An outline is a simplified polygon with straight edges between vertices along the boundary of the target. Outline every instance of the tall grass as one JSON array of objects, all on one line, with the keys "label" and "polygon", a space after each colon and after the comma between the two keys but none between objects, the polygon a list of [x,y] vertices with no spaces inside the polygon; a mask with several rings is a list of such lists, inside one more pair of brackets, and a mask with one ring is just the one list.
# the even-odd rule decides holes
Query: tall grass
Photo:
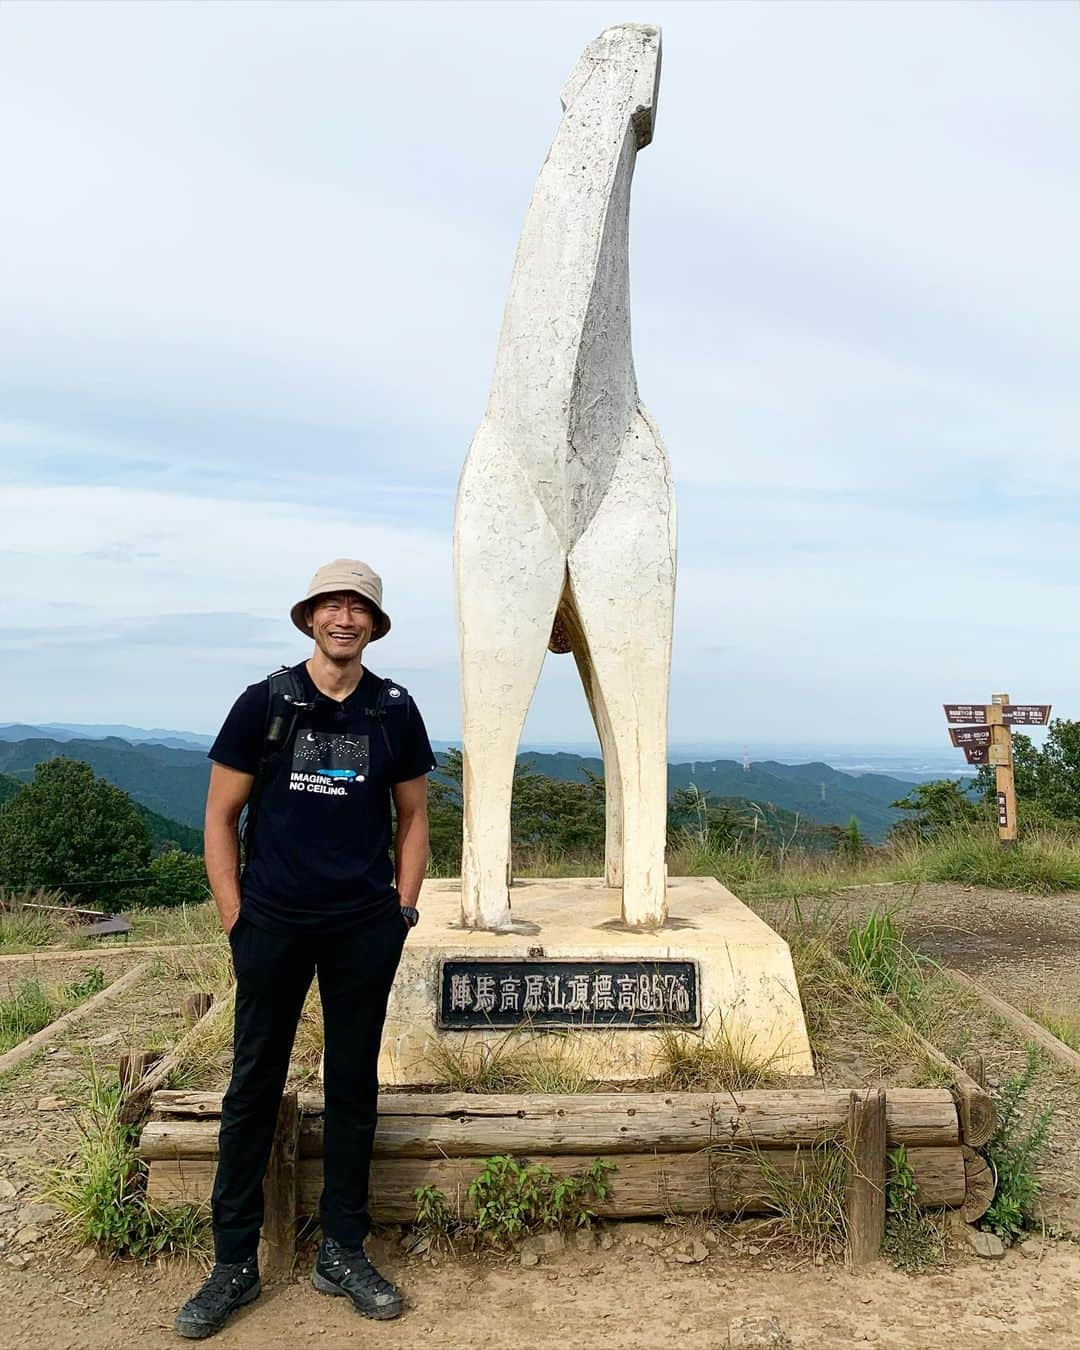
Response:
[{"label": "tall grass", "polygon": [[50,990],[36,974],[14,983],[7,995],[0,1000],[0,1053],[4,1053],[45,1027],[64,1013],[103,989],[106,982],[101,967],[89,967],[83,970],[80,977],[58,988]]},{"label": "tall grass", "polygon": [[37,950],[60,943],[74,936],[72,928],[63,915],[43,911],[35,906],[62,906],[65,898],[59,893],[40,889],[32,892],[19,892],[0,888],[0,952],[12,954]]},{"label": "tall grass", "polygon": [[118,1086],[106,1082],[92,1070],[77,1121],[80,1137],[73,1155],[44,1174],[44,1195],[65,1212],[61,1231],[73,1246],[95,1246],[108,1256],[131,1256],[145,1261],[165,1253],[205,1256],[209,1249],[209,1216],[205,1208],[189,1205],[171,1209],[156,1205],[146,1197],[146,1170],[134,1151],[139,1127],[122,1124],[120,1117],[122,1097]]}]

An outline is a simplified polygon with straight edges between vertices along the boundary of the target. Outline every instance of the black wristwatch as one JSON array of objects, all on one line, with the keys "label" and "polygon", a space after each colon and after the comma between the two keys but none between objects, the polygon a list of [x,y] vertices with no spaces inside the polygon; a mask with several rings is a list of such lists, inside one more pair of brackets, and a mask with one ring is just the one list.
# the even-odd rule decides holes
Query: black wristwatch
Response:
[{"label": "black wristwatch", "polygon": [[409,929],[414,928],[419,921],[420,917],[419,911],[416,907],[407,905],[401,905],[400,908],[402,917]]}]

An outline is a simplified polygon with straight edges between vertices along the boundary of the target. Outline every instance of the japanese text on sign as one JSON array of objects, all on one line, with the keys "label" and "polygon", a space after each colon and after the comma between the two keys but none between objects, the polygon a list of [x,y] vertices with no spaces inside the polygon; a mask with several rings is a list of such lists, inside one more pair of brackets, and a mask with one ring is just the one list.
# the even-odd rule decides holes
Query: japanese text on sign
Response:
[{"label": "japanese text on sign", "polygon": [[952,727],[949,732],[952,743],[954,747],[979,746],[986,746],[990,744],[992,734],[990,726],[971,726],[967,727]]},{"label": "japanese text on sign", "polygon": [[1005,704],[1002,709],[1002,718],[1004,723],[1008,725],[1044,725],[1049,721],[1050,705],[1021,705]]},{"label": "japanese text on sign", "polygon": [[1000,828],[1007,828],[1009,824],[1007,802],[1007,796],[1003,791],[996,794],[998,817],[998,824]]},{"label": "japanese text on sign", "polygon": [[986,724],[986,710],[984,705],[961,704],[951,705],[945,704],[944,709],[947,722],[954,724]]},{"label": "japanese text on sign", "polygon": [[697,969],[692,961],[607,961],[603,962],[475,960],[444,960],[440,975],[439,1022],[442,1027],[580,1025],[633,1028],[670,1024],[699,1025]]}]

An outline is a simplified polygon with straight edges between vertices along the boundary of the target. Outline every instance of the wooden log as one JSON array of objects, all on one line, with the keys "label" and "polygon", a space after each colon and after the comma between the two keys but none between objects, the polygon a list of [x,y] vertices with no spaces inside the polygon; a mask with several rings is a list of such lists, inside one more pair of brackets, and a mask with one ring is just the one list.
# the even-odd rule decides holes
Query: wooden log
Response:
[{"label": "wooden log", "polygon": [[[218,1021],[232,1015],[234,987],[230,994],[216,1001],[202,1019],[187,1031],[170,1051],[162,1057],[127,1098],[121,1108],[120,1117],[122,1124],[136,1124],[146,1113],[154,1093],[163,1087],[193,1045]],[[217,1112],[220,1116],[220,1099]]]},{"label": "wooden log", "polygon": [[886,1093],[879,1088],[863,1097],[853,1091],[850,1100],[847,1140],[849,1173],[845,1197],[845,1264],[849,1270],[860,1271],[870,1265],[879,1255],[884,1236],[885,1218],[886,1126]]},{"label": "wooden log", "polygon": [[184,998],[181,1005],[181,1013],[185,1026],[192,1027],[209,1011],[214,1001],[212,993],[204,991],[199,991]]},{"label": "wooden log", "polygon": [[[769,1212],[769,1196],[760,1161],[752,1151],[713,1149],[691,1154],[661,1155],[617,1155],[610,1159],[618,1170],[610,1175],[611,1193],[607,1201],[596,1204],[597,1213],[609,1217],[624,1218],[683,1213]],[[483,1159],[375,1159],[372,1165],[371,1208],[374,1219],[384,1222],[407,1222],[416,1217],[415,1188],[436,1185],[468,1214],[467,1189],[484,1165]],[[917,1202],[924,1207],[960,1206],[965,1196],[964,1158],[959,1146],[908,1150],[908,1159],[915,1176]],[[147,1195],[162,1203],[206,1203],[212,1190],[216,1161],[208,1159],[151,1162]],[[313,1158],[298,1162],[298,1213],[303,1216],[317,1213],[322,1181],[322,1160]],[[773,1150],[764,1155],[775,1169],[790,1176],[813,1171],[821,1160],[810,1151]],[[580,1172],[586,1164],[581,1155],[535,1156],[529,1161],[546,1163],[557,1176]]]},{"label": "wooden log", "polygon": [[284,1092],[280,1103],[270,1158],[263,1184],[264,1214],[259,1251],[260,1276],[265,1280],[287,1279],[291,1273],[296,1251],[296,1228],[298,1213],[298,1158],[299,1116],[296,1092]]},{"label": "wooden log", "polygon": [[965,1196],[960,1210],[965,1222],[974,1223],[986,1213],[993,1201],[997,1186],[996,1170],[989,1160],[965,1145],[962,1149],[965,1172]]},{"label": "wooden log", "polygon": [[[602,1154],[653,1152],[692,1152],[714,1143],[788,1149],[838,1137],[846,1128],[850,1090],[757,1090],[728,1095],[655,1093],[495,1095],[451,1094],[382,1094],[374,1155],[386,1157],[475,1157],[497,1153]],[[151,1102],[156,1119],[146,1125],[140,1150],[144,1158],[213,1156],[217,1144],[204,1123],[220,1112],[220,1094],[158,1091]],[[951,1094],[945,1089],[898,1089],[886,1093],[886,1117],[889,1147],[945,1147],[959,1143],[958,1115]],[[321,1156],[323,1099],[319,1094],[301,1094],[301,1156]]]},{"label": "wooden log", "polygon": [[[147,974],[151,963],[147,961],[139,964],[95,995],[78,1005],[0,1056],[0,1073],[5,1073],[32,1055],[43,1045],[54,1039],[73,1025],[88,1017],[109,1001],[138,983]],[[81,955],[85,961],[86,955],[84,951]]]},{"label": "wooden log", "polygon": [[881,998],[874,996],[873,1000],[878,1006],[904,1025],[920,1046],[927,1058],[947,1072],[952,1081],[952,1090],[956,1103],[959,1118],[961,1142],[973,1148],[979,1148],[990,1139],[996,1127],[996,1109],[989,1093],[962,1068],[953,1062],[905,1021]]},{"label": "wooden log", "polygon": [[144,1050],[122,1054],[119,1062],[118,1077],[121,1094],[131,1092],[150,1069],[162,1056],[162,1051],[148,1051]]},{"label": "wooden log", "polygon": [[1073,1050],[1039,1023],[997,995],[976,979],[958,970],[950,969],[947,973],[956,981],[972,991],[993,1011],[1027,1040],[1033,1042],[1060,1064],[1075,1073],[1080,1075],[1080,1054]]}]

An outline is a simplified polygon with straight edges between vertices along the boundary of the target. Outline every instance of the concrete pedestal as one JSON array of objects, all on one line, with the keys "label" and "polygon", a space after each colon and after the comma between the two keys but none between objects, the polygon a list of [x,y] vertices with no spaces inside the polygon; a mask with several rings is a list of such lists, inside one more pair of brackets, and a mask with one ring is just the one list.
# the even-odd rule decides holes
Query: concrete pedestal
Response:
[{"label": "concrete pedestal", "polygon": [[512,895],[515,932],[465,930],[460,919],[461,889],[458,880],[427,880],[420,897],[421,923],[408,937],[389,1004],[380,1063],[380,1081],[387,1085],[426,1085],[442,1079],[435,1066],[439,1044],[451,1050],[504,1041],[509,1034],[544,1053],[566,1054],[570,1037],[575,1062],[592,1078],[614,1082],[648,1078],[656,1072],[660,1031],[635,1028],[581,1027],[553,1032],[486,1027],[452,1030],[437,1026],[441,963],[452,959],[553,960],[679,960],[696,962],[701,1016],[696,1033],[710,1039],[723,1036],[778,1072],[799,1077],[813,1074],[813,1062],[788,945],[744,904],[713,878],[669,878],[669,919],[664,928],[650,933],[628,929],[619,918],[619,895],[594,879],[527,880],[515,884]]}]

